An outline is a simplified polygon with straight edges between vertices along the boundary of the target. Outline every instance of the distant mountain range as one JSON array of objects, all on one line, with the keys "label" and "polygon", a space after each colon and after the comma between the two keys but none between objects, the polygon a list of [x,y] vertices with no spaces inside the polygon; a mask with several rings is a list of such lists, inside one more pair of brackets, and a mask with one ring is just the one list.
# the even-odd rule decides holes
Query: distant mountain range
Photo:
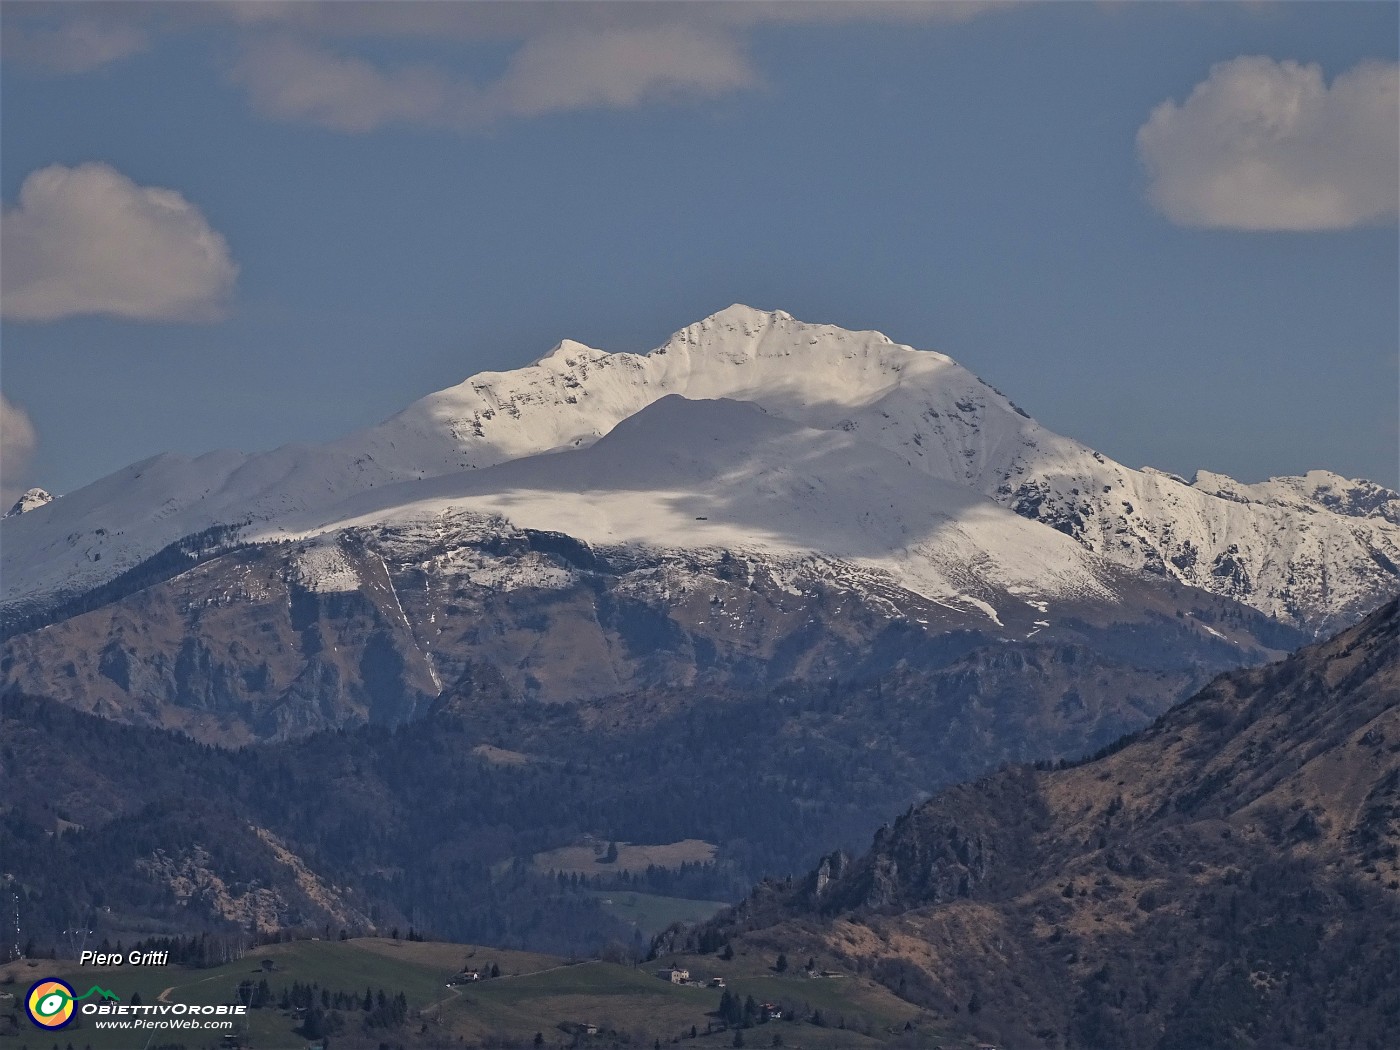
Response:
[{"label": "distant mountain range", "polygon": [[763,883],[741,906],[694,930],[674,929],[658,943],[662,951],[716,952],[723,944],[753,954],[803,959],[875,976],[903,997],[968,1026],[1008,1050],[1039,1048],[1153,1050],[1373,1047],[1391,1046],[1400,1003],[1400,710],[1400,603],[1392,602],[1354,628],[1270,667],[1228,674],[1136,735],[1084,763],[1057,769],[1020,766],[943,792],[880,830],[865,855],[830,854],[804,878]]},{"label": "distant mountain range", "polygon": [[[384,423],[322,446],[287,446],[260,455],[218,451],[192,460],[167,454],[139,463],[6,523],[4,607],[31,608],[110,580],[178,540],[223,524],[251,542],[331,533],[355,521],[431,523],[472,511],[602,544],[627,543],[672,549],[738,548],[790,554],[816,552],[898,568],[936,599],[971,605],[978,585],[1021,587],[1032,600],[1093,588],[1100,565],[996,512],[995,504],[1063,532],[1108,565],[1146,572],[1241,601],[1284,621],[1319,633],[1370,608],[1400,577],[1400,495],[1323,472],[1247,486],[1203,471],[1192,484],[1155,470],[1134,471],[1039,425],[1001,394],[942,354],[896,345],[883,335],[799,322],[787,314],[734,306],[689,327],[646,356],[607,353],[567,340],[532,365],[512,372],[484,373],[423,399]],[[486,468],[548,454],[553,459],[470,477]],[[1027,542],[1046,552],[1030,564],[1017,565]],[[949,527],[960,533],[950,552],[938,540]]]},{"label": "distant mountain range", "polygon": [[559,702],[677,686],[765,689],[787,680],[867,679],[888,671],[934,669],[986,645],[1083,646],[1086,677],[1108,669],[1155,714],[1219,669],[1278,656],[1310,636],[1345,625],[1400,588],[1400,498],[1393,491],[1319,472],[1247,486],[1204,472],[1192,483],[1152,470],[1134,471],[1038,425],[1004,396],[941,354],[898,345],[876,332],[850,332],[736,305],[681,331],[648,355],[612,354],[566,341],[528,368],[478,375],[418,402],[384,423],[322,446],[288,446],[266,453],[153,458],[3,520],[3,687],[58,699],[115,718],[171,726],[220,743],[291,736],[330,726],[410,720],[487,666],[514,696]]}]

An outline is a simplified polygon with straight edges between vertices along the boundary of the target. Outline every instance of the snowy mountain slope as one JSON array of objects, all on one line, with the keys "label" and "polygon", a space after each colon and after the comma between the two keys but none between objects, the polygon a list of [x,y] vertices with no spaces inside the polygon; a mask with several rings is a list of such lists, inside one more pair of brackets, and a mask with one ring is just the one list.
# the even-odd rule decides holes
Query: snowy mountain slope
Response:
[{"label": "snowy mountain slope", "polygon": [[1357,516],[1334,511],[1301,494],[1303,479],[1274,479],[1256,486],[1212,486],[1217,491],[1203,491],[1199,474],[1196,486],[1187,486],[1167,475],[1151,471],[1130,471],[1113,462],[1081,461],[1049,467],[1046,463],[1026,463],[1024,473],[1015,473],[998,492],[1013,508],[1060,528],[1115,563],[1143,568],[1248,604],[1277,618],[1322,633],[1342,627],[1400,587],[1399,528],[1380,515]]},{"label": "snowy mountain slope", "polygon": [[1307,512],[1320,509],[1341,515],[1360,518],[1379,518],[1392,524],[1400,524],[1400,494],[1372,482],[1347,479],[1329,471],[1313,470],[1300,477],[1281,477],[1254,484],[1243,484],[1223,475],[1199,470],[1191,485],[1210,494],[1237,502],[1260,504]]},{"label": "snowy mountain slope", "polygon": [[[1002,395],[942,354],[896,345],[882,335],[803,323],[786,314],[734,306],[684,329],[648,355],[612,354],[567,341],[525,369],[479,375],[421,400],[382,424],[321,446],[288,446],[258,455],[218,452],[193,461],[167,455],[121,471],[81,491],[3,523],[5,606],[30,607],[91,587],[144,560],[170,542],[217,524],[256,523],[250,534],[273,535],[281,523],[325,522],[333,509],[361,493],[593,444],[642,408],[667,396],[747,401],[809,430],[843,432],[855,443],[891,452],[922,477],[974,490],[1073,539],[1105,560],[1132,571],[1146,571],[1243,602],[1278,618],[1317,631],[1356,617],[1400,587],[1400,537],[1394,492],[1320,473],[1248,486],[1202,474],[1194,487],[1161,472],[1131,470],[1074,441],[1047,431]],[[411,484],[395,490],[406,504],[417,501]]]},{"label": "snowy mountain slope", "polygon": [[429,521],[451,513],[498,515],[519,527],[557,531],[599,546],[635,545],[674,550],[711,550],[801,556],[809,552],[888,573],[904,587],[934,601],[976,606],[998,624],[995,606],[1008,593],[1031,605],[1066,596],[1084,602],[1113,601],[1112,572],[1078,543],[1015,515],[965,487],[928,477],[897,455],[841,430],[816,430],[736,400],[694,401],[670,394],[628,418],[591,446],[363,492],[323,516],[306,514],[279,519],[276,527],[249,528],[247,539],[289,539],[380,523],[390,526]]},{"label": "snowy mountain slope", "polygon": [[[0,641],[0,694],[31,693],[118,720],[178,729],[215,744],[236,745],[370,722],[391,725],[425,715],[446,696],[517,698],[554,704],[593,703],[616,724],[614,703],[668,689],[677,703],[704,703],[714,690],[760,694],[784,682],[865,682],[892,673],[934,673],[965,657],[1000,681],[1027,672],[1016,703],[1054,721],[1066,718],[1093,739],[1108,740],[1163,709],[1220,669],[1276,658],[1303,638],[1253,610],[1191,588],[1110,567],[1071,541],[956,486],[940,501],[869,488],[894,506],[822,506],[831,489],[860,483],[860,469],[885,471],[887,453],[845,445],[846,434],[818,432],[819,464],[784,464],[785,440],[803,429],[741,404],[693,403],[670,397],[634,417],[592,448],[465,473],[419,502],[352,500],[359,517],[329,521],[299,537],[239,546],[193,559],[166,554],[49,620]],[[751,464],[715,477],[715,437],[759,444]],[[920,506],[932,524],[907,548],[889,512]],[[565,486],[571,462],[587,467],[611,486],[571,500]],[[1013,560],[1042,531],[1052,538],[1039,564],[1019,568],[1037,589],[1019,587]],[[517,517],[590,534],[590,543],[551,529],[519,528],[496,512],[504,499]],[[1000,748],[1027,731],[1017,723],[980,737],[977,747]],[[1106,723],[1084,697],[1117,696],[1124,706]],[[668,534],[693,545],[662,548],[630,537]],[[949,671],[960,692],[979,692],[983,678]],[[816,541],[851,553],[846,558],[801,548]],[[692,528],[708,528],[720,546],[698,546]],[[688,411],[711,425],[675,431]],[[1092,575],[1043,585],[1077,565]],[[1043,681],[1034,668],[1052,665],[1061,672]],[[996,717],[981,696],[975,718]],[[685,476],[685,489],[671,489],[673,470]],[[471,490],[487,474],[496,483]]]},{"label": "snowy mountain slope", "polygon": [[136,463],[23,515],[4,519],[0,565],[6,609],[25,608],[84,592],[140,564],[169,544],[217,525],[237,525],[332,501],[358,486],[389,480],[389,476],[340,452],[311,446],[287,446],[258,456],[221,449],[193,459],[168,453]]}]

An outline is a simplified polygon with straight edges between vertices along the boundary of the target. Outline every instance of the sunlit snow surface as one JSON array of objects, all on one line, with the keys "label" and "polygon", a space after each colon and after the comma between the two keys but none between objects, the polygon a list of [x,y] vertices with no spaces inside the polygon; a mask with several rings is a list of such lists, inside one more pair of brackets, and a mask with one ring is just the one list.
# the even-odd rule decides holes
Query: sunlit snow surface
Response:
[{"label": "sunlit snow surface", "polygon": [[399,525],[460,511],[500,515],[519,527],[563,532],[596,545],[642,545],[664,549],[708,549],[799,556],[815,551],[855,566],[886,572],[902,586],[931,599],[972,605],[996,622],[996,612],[977,594],[998,592],[1108,599],[1097,560],[1071,539],[1015,515],[971,490],[926,476],[899,456],[841,430],[818,431],[736,400],[691,401],[672,394],[638,412],[592,446],[568,453],[528,457],[488,468],[376,489],[356,495],[326,515],[320,511],[287,516],[252,534],[270,538],[292,538],[377,523]]}]

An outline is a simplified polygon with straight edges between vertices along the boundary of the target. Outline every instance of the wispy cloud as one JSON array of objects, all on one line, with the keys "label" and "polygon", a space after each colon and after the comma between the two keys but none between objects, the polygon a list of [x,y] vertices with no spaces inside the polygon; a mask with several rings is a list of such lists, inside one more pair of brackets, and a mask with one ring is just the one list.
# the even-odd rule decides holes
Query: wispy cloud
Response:
[{"label": "wispy cloud", "polygon": [[0,393],[0,513],[7,511],[24,491],[27,470],[37,443],[36,432],[28,415],[23,408],[15,404]]},{"label": "wispy cloud", "polygon": [[1396,217],[1400,187],[1400,65],[1367,62],[1337,76],[1329,87],[1319,66],[1248,55],[1216,65],[1181,106],[1171,99],[1160,104],[1137,134],[1138,151],[1150,177],[1149,200],[1168,218],[1181,225],[1249,230],[1320,231],[1342,229]]},{"label": "wispy cloud", "polygon": [[[147,40],[199,24],[232,27],[238,56],[231,73],[257,111],[273,119],[360,133],[398,124],[465,131],[506,120],[579,110],[626,109],[644,105],[714,99],[760,85],[764,80],[747,53],[751,33],[761,26],[866,22],[961,22],[1005,5],[987,0],[924,2],[672,2],[386,2],[285,2],[278,0],[211,2],[194,5],[110,4],[9,5],[6,9],[7,34],[18,34],[33,59],[49,47],[48,68],[90,68],[145,46]],[[483,43],[512,48],[505,69],[492,77],[472,73],[466,46]],[[386,41],[399,50],[425,45],[423,61],[386,62],[380,53]],[[68,40],[67,59],[59,58],[58,40]],[[83,40],[89,41],[88,58],[79,59]],[[22,25],[28,14],[41,28]],[[460,60],[449,53],[454,45],[462,49]]]},{"label": "wispy cloud", "polygon": [[247,89],[254,107],[266,116],[285,121],[301,121],[345,132],[365,132],[396,123],[439,125],[451,123],[466,101],[462,96],[471,86],[453,82],[438,69],[418,65],[385,70],[361,58],[306,45],[289,36],[259,41],[248,48],[234,70],[233,79]]},{"label": "wispy cloud", "polygon": [[533,0],[479,0],[473,3],[454,3],[435,0],[325,0],[316,4],[296,0],[233,0],[198,5],[204,17],[216,16],[244,26],[291,28],[317,38],[416,38],[461,41],[520,41],[545,33],[580,29],[639,28],[679,24],[740,29],[763,25],[795,25],[860,23],[962,23],[991,11],[1016,7],[1010,0],[823,0],[814,3],[789,0],[750,0],[741,4],[728,0],[639,0],[623,4],[612,0]]},{"label": "wispy cloud", "polygon": [[500,115],[527,116],[584,108],[629,108],[653,99],[684,96],[711,97],[754,86],[760,81],[736,37],[725,30],[696,25],[669,25],[587,29],[545,34],[527,40],[514,56],[506,73],[488,92],[488,106]]},{"label": "wispy cloud", "polygon": [[91,163],[69,168],[57,164],[31,173],[21,186],[18,204],[0,218],[0,313],[14,320],[49,321],[80,314],[104,314],[140,320],[213,320],[219,318],[238,273],[224,238],[211,227],[199,210],[175,190],[139,186],[107,164]]},{"label": "wispy cloud", "polygon": [[285,35],[251,41],[233,73],[235,81],[246,88],[256,109],[275,119],[306,122],[346,132],[366,132],[397,123],[457,129],[484,126],[504,119],[586,109],[625,109],[659,99],[711,98],[755,84],[758,80],[736,37],[727,32],[686,25],[569,30],[530,37],[514,52],[503,75],[483,85],[434,65],[380,66],[360,57],[311,45]]},{"label": "wispy cloud", "polygon": [[28,25],[7,20],[3,40],[4,58],[57,74],[79,74],[93,71],[146,50],[150,45],[150,35],[141,27],[131,23],[81,16],[62,20],[55,24]]}]

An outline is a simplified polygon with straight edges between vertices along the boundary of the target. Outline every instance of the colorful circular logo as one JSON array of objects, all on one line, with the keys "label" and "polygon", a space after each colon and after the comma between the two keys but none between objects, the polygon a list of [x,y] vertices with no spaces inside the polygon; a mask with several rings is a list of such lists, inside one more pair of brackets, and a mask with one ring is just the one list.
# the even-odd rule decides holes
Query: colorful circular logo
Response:
[{"label": "colorful circular logo", "polygon": [[47,978],[37,982],[31,987],[26,1000],[26,1008],[31,1020],[39,1027],[52,1030],[61,1029],[70,1023],[75,1012],[74,991],[66,982],[55,978]]}]

